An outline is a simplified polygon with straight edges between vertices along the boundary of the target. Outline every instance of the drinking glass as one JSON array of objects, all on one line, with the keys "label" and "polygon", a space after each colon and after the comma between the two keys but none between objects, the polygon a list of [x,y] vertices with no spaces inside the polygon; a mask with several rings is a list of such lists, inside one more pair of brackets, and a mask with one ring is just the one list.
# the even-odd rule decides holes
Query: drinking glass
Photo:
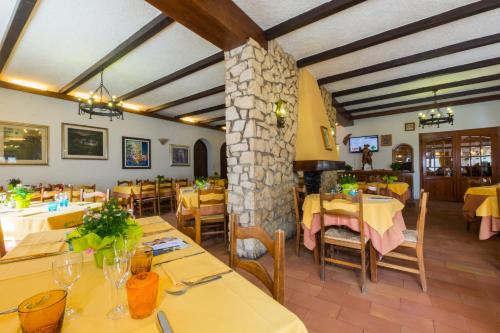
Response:
[{"label": "drinking glass", "polygon": [[23,301],[18,307],[18,314],[22,333],[34,333],[45,332],[60,333],[62,329],[66,302],[67,292],[63,290],[50,290],[33,296]]},{"label": "drinking glass", "polygon": [[132,275],[134,275],[145,272],[149,272],[151,269],[152,260],[153,256],[153,248],[146,246],[138,247],[132,257],[131,270]]},{"label": "drinking glass", "polygon": [[131,277],[126,284],[127,296],[130,314],[133,319],[142,319],[151,315],[155,311],[157,296],[159,275],[154,272],[143,272]]},{"label": "drinking glass", "polygon": [[[55,281],[60,287],[64,288],[68,295],[71,289],[74,285],[80,278],[82,273],[83,267],[83,257],[82,253],[67,252],[63,254],[55,258],[55,259],[52,263],[52,271],[53,277]],[[74,318],[77,312],[74,308],[68,306],[66,310],[65,315],[68,319]]]},{"label": "drinking glass", "polygon": [[118,319],[128,314],[128,308],[121,295],[123,292],[123,287],[130,273],[131,259],[130,252],[117,250],[113,256],[104,256],[103,261],[103,271],[106,278],[111,284],[113,308],[108,312],[107,317],[112,320]]}]

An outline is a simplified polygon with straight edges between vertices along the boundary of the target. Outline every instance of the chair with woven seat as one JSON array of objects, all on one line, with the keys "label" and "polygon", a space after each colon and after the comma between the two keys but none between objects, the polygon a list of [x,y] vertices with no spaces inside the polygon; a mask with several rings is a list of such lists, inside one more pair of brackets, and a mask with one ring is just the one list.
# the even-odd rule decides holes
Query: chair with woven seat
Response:
[{"label": "chair with woven seat", "polygon": [[175,191],[173,184],[174,184],[173,180],[170,178],[162,178],[162,179],[158,181],[158,213],[161,214],[161,205],[162,201],[165,202],[169,202],[170,206],[170,210],[173,211],[174,209],[174,203],[176,194]]},{"label": "chair with woven seat", "polygon": [[[284,305],[284,292],[285,264],[285,238],[283,230],[276,230],[274,237],[274,241],[260,226],[243,227],[239,226],[238,217],[232,213],[230,220],[230,247],[229,266],[234,269],[239,268],[248,272],[260,280],[268,289],[271,293],[274,299]],[[255,260],[240,259],[237,254],[237,239],[243,240],[246,239],[258,239],[265,247],[274,260],[274,266],[273,279],[261,263]]]},{"label": "chair with woven seat", "polygon": [[195,230],[195,238],[196,243],[201,244],[202,236],[223,235],[224,243],[227,244],[228,231],[227,224],[226,204],[225,199],[225,188],[213,188],[211,189],[198,189],[198,207],[193,209],[193,215],[195,219],[194,232]]},{"label": "chair with woven seat", "polygon": [[149,206],[149,209],[153,210],[155,216],[157,213],[157,187],[156,182],[149,182],[145,181],[139,183],[139,193],[135,194],[134,202],[134,206],[138,209],[140,218],[142,217],[145,209]]},{"label": "chair with woven seat", "polygon": [[80,199],[78,199],[82,202],[86,201],[89,202],[108,202],[110,199],[110,190],[108,189],[104,192],[97,191],[91,192],[85,192],[84,189],[80,189]]},{"label": "chair with woven seat", "polygon": [[[372,279],[375,283],[377,279],[377,267],[382,267],[411,273],[419,275],[422,289],[425,293],[427,291],[427,287],[423,251],[423,244],[425,224],[427,210],[428,192],[423,192],[422,189],[420,198],[418,215],[416,229],[412,230],[407,229],[403,231],[404,239],[403,243],[398,248],[384,255],[383,259],[381,261],[377,261],[377,255],[373,246],[370,247],[371,267],[371,273]],[[386,258],[391,258],[399,260],[409,261],[417,263],[417,268],[410,267],[385,261]],[[416,255],[414,256],[396,251],[401,248],[407,248],[415,250]]]},{"label": "chair with woven seat", "polygon": [[[320,276],[321,280],[325,280],[326,262],[358,269],[361,270],[361,289],[364,294],[366,290],[365,286],[366,282],[366,273],[368,265],[366,252],[368,248],[367,244],[368,240],[365,236],[364,232],[363,201],[363,194],[361,190],[356,197],[357,203],[353,197],[340,194],[320,194],[320,215],[321,219],[320,248],[320,253],[321,265]],[[332,256],[326,257],[326,246],[330,246],[334,248],[339,248],[352,250],[360,253],[361,263],[338,259]],[[359,233],[347,228],[335,226],[325,227],[325,219],[328,215],[333,218],[341,218],[356,219],[359,227]],[[324,206],[336,199],[342,199],[353,205],[358,206],[355,212],[342,209],[329,209]],[[334,253],[336,251],[329,251]]]}]

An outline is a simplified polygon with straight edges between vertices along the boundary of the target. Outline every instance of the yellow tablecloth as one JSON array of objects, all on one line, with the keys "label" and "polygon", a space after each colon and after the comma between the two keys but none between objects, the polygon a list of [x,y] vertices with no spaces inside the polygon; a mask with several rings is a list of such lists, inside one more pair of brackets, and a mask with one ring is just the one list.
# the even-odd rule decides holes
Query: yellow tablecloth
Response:
[{"label": "yellow tablecloth", "polygon": [[[393,225],[393,218],[396,213],[404,208],[404,206],[399,200],[392,198],[375,195],[365,194],[363,196],[363,209],[364,219],[366,223],[381,235]],[[303,206],[303,219],[302,223],[309,229],[311,228],[313,218],[313,214],[320,214],[320,203],[319,194],[312,194],[307,196],[306,197]],[[345,200],[338,199],[327,203],[324,208],[331,209],[342,209],[350,211],[357,211],[357,204],[350,203]],[[376,197],[381,198],[385,198],[385,200],[371,199]]]},{"label": "yellow tablecloth", "polygon": [[49,230],[50,227],[48,222],[49,218],[53,220],[60,216],[63,220],[65,215],[72,214],[78,212],[82,212],[86,209],[98,209],[103,203],[77,202],[75,203],[70,203],[69,207],[60,210],[55,212],[48,212],[48,203],[37,203],[28,208],[16,210],[9,212],[0,212],[0,222],[4,235],[4,239],[7,244],[20,241],[26,236],[31,233]]},{"label": "yellow tablecloth", "polygon": [[[196,207],[198,207],[198,195],[197,191],[192,188],[194,187],[185,187],[180,189],[180,200],[182,203],[184,208],[188,209]],[[208,200],[221,199],[221,195],[214,194],[210,194],[208,195],[204,195],[203,200]],[[228,194],[227,189],[225,192],[225,199],[227,205]]]},{"label": "yellow tablecloth", "polygon": [[465,195],[465,196],[470,195],[479,195],[492,196],[496,196],[496,189],[499,185],[490,185],[490,186],[470,187],[466,190]]},{"label": "yellow tablecloth", "polygon": [[489,216],[500,218],[500,214],[498,205],[497,198],[496,196],[491,196],[487,198],[486,198],[481,205],[477,208],[476,212],[476,216],[486,217]]},{"label": "yellow tablecloth", "polygon": [[[209,253],[188,257],[153,267],[160,276],[160,289],[158,295],[158,308],[165,312],[174,333],[207,333],[211,332],[224,333],[253,333],[258,332],[281,333],[307,333],[306,328],[297,316],[275,301],[270,296],[235,272],[224,274],[221,279],[191,289],[183,296],[173,296],[162,291],[172,284],[164,270],[171,270],[177,276],[187,276],[192,266],[202,260],[205,267],[219,267],[225,265]],[[79,332],[108,333],[114,332],[127,333],[158,333],[154,315],[142,320],[134,320],[129,317],[114,321],[106,319],[106,313],[111,307],[110,297],[111,287],[104,277],[102,270],[96,268],[93,262],[85,262],[81,279],[73,286],[68,302],[80,311],[79,316],[73,320],[64,322],[63,333]],[[0,280],[0,289],[2,293],[0,300],[0,309],[9,308],[18,304],[24,299],[41,291],[57,288],[47,264],[46,270],[31,274]],[[19,333],[18,314],[0,315],[1,333]],[[190,250],[202,251],[204,250],[178,231],[174,230],[167,233],[184,239],[191,244]],[[163,255],[164,260],[177,255],[185,249]],[[4,268],[13,264],[0,265],[0,271]],[[31,261],[43,261],[43,258]]]},{"label": "yellow tablecloth", "polygon": [[[408,191],[409,187],[409,184],[404,182],[396,182],[392,183],[388,183],[390,191],[399,195],[401,195]],[[372,182],[368,183],[364,182],[360,182],[358,183],[359,189],[365,190],[369,187],[373,187],[386,188],[387,184],[386,183],[378,182]]]},{"label": "yellow tablecloth", "polygon": [[139,193],[140,189],[140,186],[126,186],[123,185],[119,186],[115,186],[113,189],[113,193],[117,193],[131,196],[134,193]]}]

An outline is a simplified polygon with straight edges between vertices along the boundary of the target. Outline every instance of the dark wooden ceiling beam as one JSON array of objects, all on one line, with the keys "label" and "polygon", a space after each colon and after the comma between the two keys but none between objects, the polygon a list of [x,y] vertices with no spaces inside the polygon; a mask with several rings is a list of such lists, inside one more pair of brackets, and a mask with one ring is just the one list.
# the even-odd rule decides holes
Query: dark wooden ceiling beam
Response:
[{"label": "dark wooden ceiling beam", "polygon": [[360,104],[383,100],[393,98],[417,94],[436,90],[440,90],[480,83],[496,80],[500,80],[500,74],[495,74],[491,75],[483,76],[463,80],[450,82],[446,83],[407,90],[381,95],[371,97],[348,101],[339,104],[344,107]]},{"label": "dark wooden ceiling beam", "polygon": [[[4,81],[0,81],[0,88],[3,88],[18,91],[25,93],[29,93],[42,96],[78,103],[78,98],[74,96],[69,95],[56,92],[40,90],[24,86],[19,85]],[[192,123],[179,119],[175,119],[171,117],[166,116],[153,113],[147,113],[143,111],[140,111],[128,109],[124,109],[125,112],[164,120],[193,126],[202,127],[215,130],[220,130],[220,128],[203,124]],[[75,104],[75,114],[77,110],[77,106]]]},{"label": "dark wooden ceiling beam", "polygon": [[211,112],[220,110],[225,109],[225,104],[222,104],[218,105],[202,109],[195,111],[182,114],[175,116],[174,118],[178,119],[186,117],[194,116]]},{"label": "dark wooden ceiling beam", "polygon": [[368,74],[401,66],[423,61],[456,53],[493,44],[500,42],[500,33],[490,35],[462,42],[423,52],[400,58],[361,68],[329,76],[318,80],[318,83],[321,85]]},{"label": "dark wooden ceiling beam", "polygon": [[324,61],[376,45],[413,34],[442,25],[487,11],[495,9],[500,7],[500,1],[496,0],[488,0],[486,1],[479,1],[439,14],[414,22],[371,36],[355,41],[351,43],[322,52],[299,60],[297,64],[299,68],[307,66]]},{"label": "dark wooden ceiling beam", "polygon": [[461,97],[480,94],[488,93],[498,91],[500,90],[500,86],[493,86],[489,87],[469,90],[459,92],[440,95],[428,97],[414,99],[383,104],[360,108],[359,109],[347,110],[351,114],[355,113],[372,111],[402,106],[415,104],[437,100],[456,98]]},{"label": "dark wooden ceiling beam", "polygon": [[258,42],[262,47],[267,48],[267,41],[263,30],[244,12],[231,0],[184,0],[180,1],[164,0],[145,0],[149,3],[176,21],[182,24],[203,38],[225,51],[230,50],[245,43],[249,37]]},{"label": "dark wooden ceiling beam", "polygon": [[477,69],[496,65],[500,65],[500,57],[497,57],[462,65],[459,65],[437,70],[427,72],[409,76],[380,82],[372,84],[338,91],[333,93],[336,97],[354,94],[358,93],[387,87],[411,82],[427,78],[457,73]]},{"label": "dark wooden ceiling beam", "polygon": [[118,100],[126,100],[143,94],[175,81],[220,62],[224,60],[224,52],[219,52],[201,60],[195,63],[189,65],[174,72],[147,84],[134,90],[119,97],[118,96]]},{"label": "dark wooden ceiling beam", "polygon": [[271,40],[313,23],[327,17],[335,14],[367,0],[334,0],[321,5],[298,15],[266,30],[265,33],[267,40]]},{"label": "dark wooden ceiling beam", "polygon": [[0,72],[2,71],[8,60],[25,26],[28,21],[31,14],[38,0],[18,0],[12,16],[9,22],[5,33],[0,43]]},{"label": "dark wooden ceiling beam", "polygon": [[139,30],[132,35],[119,45],[107,54],[101,59],[59,90],[60,93],[69,93],[111,65],[125,55],[142,44],[149,39],[168,26],[173,23],[172,19],[162,14],[160,14]]},{"label": "dark wooden ceiling beam", "polygon": [[[432,109],[436,106],[440,108],[456,106],[470,104],[486,102],[500,100],[500,94],[494,94],[496,95],[481,96],[458,100],[441,102],[436,105],[432,104],[420,105],[406,108],[396,109],[379,112],[362,114],[352,116],[353,120],[393,115],[404,113],[413,112]],[[414,119],[417,119],[416,115]]]},{"label": "dark wooden ceiling beam", "polygon": [[225,115],[223,116],[221,116],[208,119],[199,121],[198,123],[203,124],[207,124],[220,121],[225,120]]},{"label": "dark wooden ceiling beam", "polygon": [[216,87],[197,93],[184,97],[180,99],[165,103],[161,105],[146,110],[147,113],[152,113],[161,111],[172,107],[178,105],[182,104],[202,98],[216,94],[225,91],[225,84],[220,86]]},{"label": "dark wooden ceiling beam", "polygon": [[[333,95],[332,98],[332,102],[333,106],[336,110],[336,122],[345,127],[353,125],[353,121],[352,117],[345,109],[336,99]],[[335,123],[330,125],[335,126]]]}]

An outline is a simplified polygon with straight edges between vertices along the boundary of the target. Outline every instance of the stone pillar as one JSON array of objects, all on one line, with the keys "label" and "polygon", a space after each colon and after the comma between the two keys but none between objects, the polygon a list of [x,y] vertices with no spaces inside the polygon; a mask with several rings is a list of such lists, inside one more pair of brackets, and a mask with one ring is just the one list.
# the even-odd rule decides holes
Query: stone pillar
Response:
[{"label": "stone pillar", "polygon": [[[296,134],[298,86],[298,72],[295,59],[285,53],[276,41],[269,42],[267,51],[256,42],[250,39],[246,44],[225,53],[226,75],[226,140],[228,156],[228,212],[239,214],[241,225],[260,225],[272,236],[277,229],[283,229],[288,238],[295,233],[293,205],[293,189],[294,183],[293,164]],[[238,243],[238,254],[253,259],[263,254],[265,250],[261,243],[254,240],[247,240]],[[280,99],[284,100],[288,115],[286,119],[284,128],[278,128],[273,106]]]},{"label": "stone pillar", "polygon": [[[333,133],[333,138],[335,143],[337,143],[336,134],[337,136],[336,129],[336,110],[333,105],[332,97],[331,93],[327,91],[324,87],[320,87],[320,89],[323,100],[330,123],[331,128],[335,129],[335,133]],[[321,183],[320,190],[324,192],[329,192],[333,188],[334,188],[337,183],[337,171],[324,171],[321,175]]]}]

